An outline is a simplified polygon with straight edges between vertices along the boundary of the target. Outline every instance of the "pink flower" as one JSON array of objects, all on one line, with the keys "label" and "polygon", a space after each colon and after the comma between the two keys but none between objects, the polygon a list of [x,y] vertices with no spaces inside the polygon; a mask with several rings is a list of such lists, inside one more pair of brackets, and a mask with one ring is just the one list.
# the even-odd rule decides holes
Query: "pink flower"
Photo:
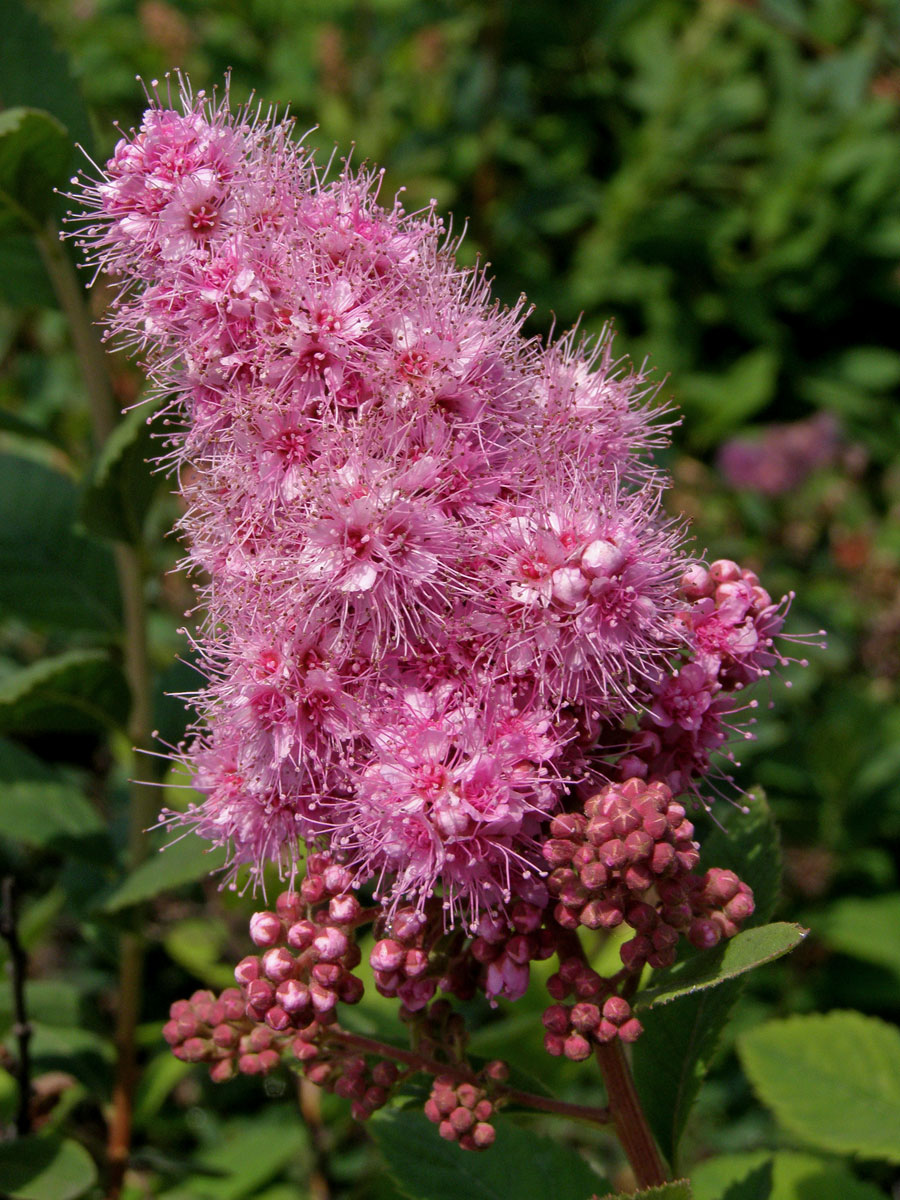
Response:
[{"label": "pink flower", "polygon": [[[179,755],[203,800],[171,820],[192,826],[258,875],[269,859],[294,872],[300,838],[327,841],[357,884],[371,878],[388,907],[441,894],[448,923],[506,909],[515,897],[542,906],[547,899],[539,843],[548,818],[565,798],[597,778],[599,745],[625,746],[625,715],[644,722],[626,756],[636,770],[656,769],[689,787],[723,727],[716,694],[767,672],[783,614],[746,571],[696,570],[690,605],[678,585],[687,568],[679,526],[661,514],[664,479],[651,456],[667,439],[647,374],[614,359],[610,337],[579,341],[574,331],[546,348],[522,333],[526,304],[500,311],[483,272],[459,267],[433,204],[416,214],[378,200],[380,174],[343,168],[329,178],[291,138],[291,124],[193,93],[182,79],[180,105],[154,97],[139,131],[121,140],[101,177],[82,183],[78,240],[96,269],[120,280],[109,326],[145,357],[168,420],[162,462],[175,471],[186,508],[180,527],[205,613],[194,636],[204,676],[195,731]],[[492,993],[518,995],[525,977],[517,958],[493,964]],[[425,1004],[435,981],[409,979],[407,1003]]]}]

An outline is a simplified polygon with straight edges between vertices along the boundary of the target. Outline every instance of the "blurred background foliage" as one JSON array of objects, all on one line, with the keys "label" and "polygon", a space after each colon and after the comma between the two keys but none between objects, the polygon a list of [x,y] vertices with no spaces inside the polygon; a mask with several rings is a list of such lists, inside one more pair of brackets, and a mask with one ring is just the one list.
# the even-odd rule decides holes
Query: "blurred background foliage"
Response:
[{"label": "blurred background foliage", "polygon": [[[404,186],[410,210],[435,199],[462,233],[461,259],[486,259],[503,302],[529,295],[533,333],[579,324],[590,335],[614,321],[620,353],[655,366],[662,400],[677,403],[683,418],[667,456],[673,510],[689,513],[698,550],[754,566],[772,592],[796,590],[791,630],[828,629],[828,647],[760,692],[756,742],[741,746],[740,784],[764,786],[782,829],[785,877],[778,917],[800,920],[813,932],[793,956],[755,974],[741,1000],[688,1130],[686,1156],[700,1200],[718,1200],[732,1180],[778,1148],[772,1198],[873,1199],[891,1192],[891,1168],[870,1159],[854,1166],[812,1154],[753,1094],[735,1051],[736,1035],[770,1017],[851,1007],[894,1022],[900,1009],[900,353],[900,7],[897,0],[324,0],[47,0],[33,5],[59,48],[50,73],[44,35],[11,0],[3,0],[0,102],[50,108],[101,163],[145,106],[135,75],[151,81],[183,66],[197,88],[219,87],[230,68],[232,97],[288,106],[314,146],[385,166],[385,196]],[[170,744],[184,733],[183,704],[165,696],[194,686],[179,627],[192,600],[168,531],[178,511],[165,483],[148,479],[140,418],[100,457],[69,325],[27,231],[0,223],[0,771],[0,870],[18,881],[37,1087],[35,1119],[82,1185],[51,1183],[47,1196],[104,1194],[104,1119],[117,1078],[111,1037],[123,939],[136,939],[147,953],[139,1016],[134,1146],[124,1195],[181,1198],[391,1197],[401,1194],[339,1099],[302,1097],[303,1123],[291,1075],[214,1086],[171,1057],[159,1038],[169,1002],[200,986],[222,987],[243,950],[252,897],[220,892],[191,845],[157,858],[129,838],[128,660],[122,649],[121,544],[130,544],[145,583],[155,726]],[[540,994],[498,1014],[473,1012],[478,1053],[519,1058],[564,1097],[597,1100],[591,1069],[562,1068],[540,1051]],[[0,990],[0,1024],[9,1036],[0,1067],[0,1122],[16,1120],[12,995]],[[555,1124],[551,1130],[615,1176],[618,1159],[605,1138]],[[117,406],[133,404],[143,381],[119,354],[111,362]],[[361,1010],[364,1027],[381,1029],[387,1012],[377,996]],[[85,110],[65,88],[66,59],[83,93]]]}]

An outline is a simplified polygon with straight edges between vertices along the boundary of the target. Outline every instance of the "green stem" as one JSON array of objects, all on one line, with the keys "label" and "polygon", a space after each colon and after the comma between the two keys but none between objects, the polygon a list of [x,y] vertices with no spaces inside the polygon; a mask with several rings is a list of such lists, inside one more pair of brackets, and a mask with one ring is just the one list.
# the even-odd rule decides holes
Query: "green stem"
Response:
[{"label": "green stem", "polygon": [[[139,774],[148,771],[146,752],[152,744],[152,706],[151,675],[146,635],[146,611],[143,564],[136,548],[119,542],[115,547],[115,561],[123,609],[123,645],[124,669],[131,695],[128,731],[132,746],[129,774],[131,778],[126,867],[132,871],[149,853],[145,832],[155,816],[155,798],[151,788],[136,781]],[[127,931],[121,935],[115,1036],[116,1062],[107,1144],[109,1171],[107,1198],[114,1200],[120,1194],[130,1151],[134,1095],[138,1077],[136,1035],[140,1012],[145,942],[137,932]],[[62,309],[66,315],[85,384],[94,440],[99,448],[116,426],[118,415],[105,354],[92,321],[79,279],[52,226],[36,233],[38,247]]]}]

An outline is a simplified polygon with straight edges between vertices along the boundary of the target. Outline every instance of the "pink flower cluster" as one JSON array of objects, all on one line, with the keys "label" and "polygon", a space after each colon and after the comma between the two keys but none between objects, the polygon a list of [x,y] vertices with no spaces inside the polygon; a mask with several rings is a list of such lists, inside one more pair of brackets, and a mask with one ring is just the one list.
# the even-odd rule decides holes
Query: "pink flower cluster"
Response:
[{"label": "pink flower cluster", "polygon": [[679,528],[660,513],[665,480],[648,455],[665,438],[650,409],[647,378],[613,360],[609,339],[585,345],[571,334],[547,348],[522,334],[526,308],[498,309],[482,271],[460,268],[434,206],[414,214],[377,203],[379,175],[348,168],[324,173],[290,137],[290,124],[191,94],[183,84],[180,110],[155,100],[138,131],[123,139],[97,180],[83,182],[80,242],[99,271],[119,284],[109,326],[143,353],[158,391],[171,397],[168,454],[188,509],[181,524],[206,616],[196,638],[207,683],[197,697],[197,731],[181,753],[204,800],[185,817],[205,839],[230,845],[233,865],[278,861],[293,874],[299,838],[326,838],[358,882],[375,878],[380,898],[421,903],[439,887],[450,922],[507,906],[517,896],[540,905],[545,898],[538,838],[570,783],[593,770],[590,751],[603,732],[620,729],[623,716],[653,703],[670,660],[692,637],[677,584],[686,567]]}]

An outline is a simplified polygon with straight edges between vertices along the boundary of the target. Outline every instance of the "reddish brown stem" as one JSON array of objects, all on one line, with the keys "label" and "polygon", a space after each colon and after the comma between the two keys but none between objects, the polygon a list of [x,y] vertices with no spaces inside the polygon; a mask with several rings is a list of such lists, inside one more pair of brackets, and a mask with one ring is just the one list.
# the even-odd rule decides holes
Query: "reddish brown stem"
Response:
[{"label": "reddish brown stem", "polygon": [[[391,1059],[415,1070],[437,1076],[446,1075],[463,1082],[478,1082],[478,1076],[466,1065],[439,1063],[420,1054],[337,1028],[330,1028],[329,1037],[364,1053],[374,1054]],[[535,1110],[601,1125],[608,1124],[611,1118],[609,1109],[578,1105],[500,1085],[496,1089],[497,1094],[512,1102]]]},{"label": "reddish brown stem", "polygon": [[630,1068],[620,1041],[616,1039],[596,1048],[597,1059],[606,1086],[611,1116],[617,1135],[635,1175],[638,1186],[642,1188],[661,1185],[667,1181],[668,1175],[642,1110]]}]

